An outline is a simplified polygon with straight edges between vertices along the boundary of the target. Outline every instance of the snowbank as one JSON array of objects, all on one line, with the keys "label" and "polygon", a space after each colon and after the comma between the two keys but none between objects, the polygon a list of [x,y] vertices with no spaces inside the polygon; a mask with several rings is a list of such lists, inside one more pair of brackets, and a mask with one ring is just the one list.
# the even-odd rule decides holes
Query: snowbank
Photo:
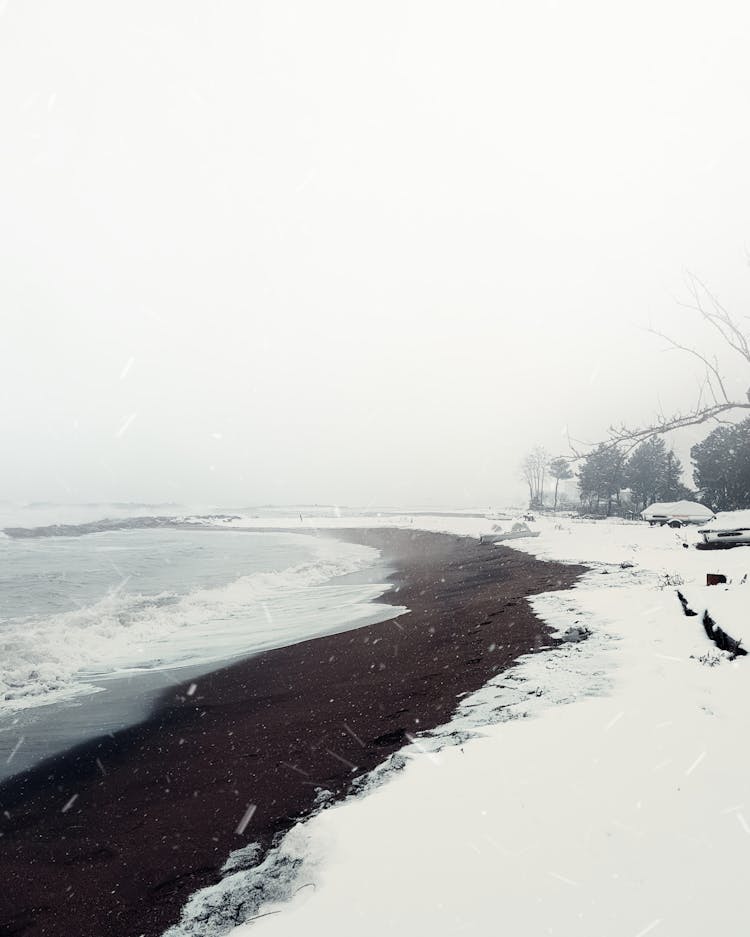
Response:
[{"label": "snowbank", "polygon": [[[526,659],[459,704],[454,720],[440,732],[418,739],[399,755],[406,766],[369,792],[326,810],[293,830],[291,845],[315,858],[301,863],[283,891],[249,909],[254,935],[381,935],[386,930],[451,935],[507,931],[519,937],[543,935],[642,937],[650,933],[687,937],[708,932],[741,934],[750,922],[744,899],[745,869],[750,851],[749,658],[732,661],[710,643],[696,617],[686,618],[675,593],[678,585],[717,611],[730,634],[747,587],[739,583],[750,566],[750,551],[740,548],[716,555],[685,548],[696,534],[636,524],[540,519],[540,538],[512,543],[514,548],[552,559],[589,562],[594,568],[574,590],[533,598],[535,611],[560,630],[589,628],[592,637]],[[476,535],[478,519],[421,518],[403,522]],[[706,572],[724,572],[733,582],[727,589],[705,589]],[[232,930],[233,937],[251,934],[248,924]],[[234,880],[235,901],[244,888],[242,878]]]},{"label": "snowbank", "polygon": [[744,577],[738,582],[731,582],[727,585],[701,586],[696,584],[682,590],[688,605],[701,619],[707,613],[715,625],[742,645],[746,650],[750,650],[750,587]]}]

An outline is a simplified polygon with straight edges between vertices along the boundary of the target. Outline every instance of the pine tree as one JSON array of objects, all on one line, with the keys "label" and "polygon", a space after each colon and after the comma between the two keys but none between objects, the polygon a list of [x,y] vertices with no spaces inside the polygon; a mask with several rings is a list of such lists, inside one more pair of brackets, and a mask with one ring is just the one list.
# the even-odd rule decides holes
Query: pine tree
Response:
[{"label": "pine tree", "polygon": [[601,502],[606,501],[606,516],[611,514],[613,498],[619,500],[619,492],[622,484],[623,462],[623,455],[616,447],[601,444],[583,460],[578,475],[581,501],[587,504],[588,510],[599,513]]},{"label": "pine tree", "polygon": [[640,445],[632,454],[625,465],[624,482],[630,489],[637,509],[642,509],[657,501],[672,501],[691,496],[691,492],[681,483],[682,463],[672,450],[667,450],[664,440],[659,437],[653,437]]},{"label": "pine tree", "polygon": [[555,480],[554,507],[554,511],[557,510],[559,481],[572,479],[574,475],[567,460],[563,458],[559,457],[552,460],[549,464],[549,470],[550,474]]},{"label": "pine tree", "polygon": [[659,437],[654,437],[641,444],[631,455],[625,467],[624,478],[625,483],[631,490],[637,509],[642,509],[654,502],[660,500],[660,491],[664,486],[667,469],[667,460],[666,445],[663,439]]},{"label": "pine tree", "polygon": [[732,510],[750,507],[750,418],[734,426],[720,426],[700,443],[692,447],[691,452],[694,468],[694,477],[702,498],[714,511]]}]

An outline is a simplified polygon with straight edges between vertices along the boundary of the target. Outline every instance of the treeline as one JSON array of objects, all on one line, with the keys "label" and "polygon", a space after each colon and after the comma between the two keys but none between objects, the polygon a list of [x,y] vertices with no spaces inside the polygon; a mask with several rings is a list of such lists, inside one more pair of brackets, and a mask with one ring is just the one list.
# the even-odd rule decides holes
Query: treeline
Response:
[{"label": "treeline", "polygon": [[[657,436],[650,438],[628,453],[616,445],[603,443],[581,460],[554,459],[541,447],[534,448],[522,463],[521,473],[529,488],[529,503],[532,508],[557,507],[560,500],[565,508],[578,507],[582,512],[600,515],[637,514],[653,503],[686,499],[698,501],[715,511],[723,511],[750,508],[750,417],[741,423],[720,426],[691,448],[693,477],[697,490],[692,490],[683,483],[683,464],[674,451],[668,448],[663,438]],[[578,485],[578,502],[575,506],[568,497],[558,498],[560,482],[575,478]]]},{"label": "treeline", "polygon": [[695,482],[703,502],[714,511],[733,510],[750,508],[750,418],[735,425],[722,425],[709,434],[702,442],[692,447],[691,452]]},{"label": "treeline", "polygon": [[696,497],[681,481],[683,469],[681,461],[660,437],[653,437],[640,445],[628,456],[616,446],[601,444],[581,462],[577,474],[579,485],[581,506],[590,513],[601,514],[638,513],[655,501],[673,501]]},{"label": "treeline", "polygon": [[[559,482],[575,478],[578,484],[578,509],[586,513],[603,515],[618,514],[637,514],[656,501],[698,501],[715,511],[732,511],[750,507],[750,417],[741,423],[719,427],[690,449],[695,492],[684,484],[682,462],[660,436],[652,436],[628,454],[614,444],[602,443],[584,458],[575,460],[552,458],[539,446],[532,450],[521,465],[521,473],[529,488],[529,505],[534,508],[557,507],[559,499],[566,508],[574,507],[568,497],[558,498]],[[550,478],[554,481],[553,491],[548,490],[551,486]]]}]

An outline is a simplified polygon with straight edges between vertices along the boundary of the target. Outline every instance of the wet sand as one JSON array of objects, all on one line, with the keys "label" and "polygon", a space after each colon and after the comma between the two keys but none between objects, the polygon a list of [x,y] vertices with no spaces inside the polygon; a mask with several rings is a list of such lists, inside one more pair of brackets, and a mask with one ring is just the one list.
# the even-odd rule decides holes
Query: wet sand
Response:
[{"label": "wet sand", "polygon": [[[114,674],[104,677],[95,677],[86,682],[98,688],[96,692],[18,711],[9,726],[7,719],[0,732],[0,785],[12,776],[27,772],[43,761],[100,736],[120,731],[143,721],[152,711],[155,704],[169,688],[201,680],[205,674],[249,658],[247,652],[221,660],[176,667],[133,672],[125,675]],[[336,578],[338,585],[367,585],[382,589],[382,594],[369,602],[358,603],[355,617],[351,622],[352,628],[375,623],[398,614],[399,606],[387,603],[388,579],[394,571],[380,560],[370,566]],[[363,615],[363,609],[370,611]]]},{"label": "wet sand", "polygon": [[[534,616],[524,599],[527,595],[572,585],[582,568],[541,562],[504,548],[482,546],[470,539],[405,530],[337,531],[340,538],[381,548],[398,589],[385,597],[409,607],[409,613],[384,622],[270,651],[198,678],[191,696],[188,683],[166,690],[144,723],[82,745],[0,785],[0,934],[90,937],[155,937],[179,919],[181,908],[192,891],[219,880],[219,870],[231,851],[253,841],[265,846],[311,808],[319,787],[343,796],[353,778],[373,768],[404,743],[406,735],[444,723],[455,709],[458,695],[476,689],[522,654],[550,645],[549,630]],[[242,834],[236,831],[250,804],[256,807]]]}]

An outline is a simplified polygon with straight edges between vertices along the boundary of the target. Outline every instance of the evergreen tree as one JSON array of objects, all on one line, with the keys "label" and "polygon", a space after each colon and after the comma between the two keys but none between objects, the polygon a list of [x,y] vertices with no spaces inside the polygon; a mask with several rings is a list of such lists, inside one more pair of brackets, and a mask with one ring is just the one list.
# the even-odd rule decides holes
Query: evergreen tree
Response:
[{"label": "evergreen tree", "polygon": [[692,447],[691,452],[694,468],[694,477],[702,498],[714,511],[731,510],[750,507],[750,418],[734,426],[719,426],[700,443]]},{"label": "evergreen tree", "polygon": [[602,502],[606,502],[606,515],[611,514],[613,500],[619,500],[623,467],[623,455],[616,447],[599,444],[599,446],[584,459],[578,473],[581,501],[587,505],[589,511],[600,513]]},{"label": "evergreen tree", "polygon": [[657,501],[673,501],[692,496],[691,492],[681,483],[682,463],[672,450],[667,450],[664,440],[660,437],[653,437],[640,445],[632,454],[625,465],[624,482],[631,490],[636,510],[640,510]]},{"label": "evergreen tree", "polygon": [[556,512],[557,506],[559,481],[572,479],[574,476],[569,464],[566,459],[559,457],[552,460],[549,464],[549,470],[550,474],[555,480],[554,509]]},{"label": "evergreen tree", "polygon": [[683,469],[682,463],[672,450],[667,452],[667,461],[664,482],[664,486],[661,496],[665,501],[675,501],[683,499],[690,499],[694,497],[695,493],[685,486],[682,481]]},{"label": "evergreen tree", "polygon": [[653,437],[642,444],[633,452],[627,462],[624,473],[624,482],[631,490],[636,508],[644,508],[655,501],[660,500],[659,493],[664,484],[667,466],[666,447],[664,440],[659,437]]}]

